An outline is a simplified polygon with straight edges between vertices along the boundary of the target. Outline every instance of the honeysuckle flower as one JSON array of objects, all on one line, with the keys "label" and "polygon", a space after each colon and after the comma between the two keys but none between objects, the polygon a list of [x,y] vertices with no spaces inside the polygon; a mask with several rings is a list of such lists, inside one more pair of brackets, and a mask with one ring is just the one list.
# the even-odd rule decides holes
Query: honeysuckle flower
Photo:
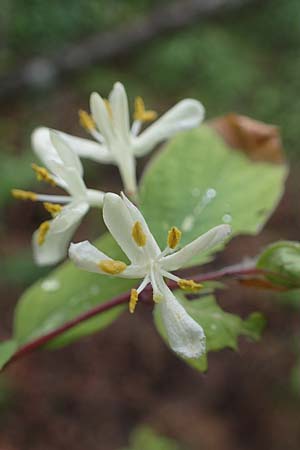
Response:
[{"label": "honeysuckle flower", "polygon": [[216,245],[225,239],[230,232],[230,227],[226,225],[218,225],[177,251],[181,236],[181,232],[176,227],[172,227],[168,234],[167,247],[161,251],[142,214],[124,195],[120,196],[109,192],[104,198],[103,217],[106,225],[110,232],[130,261],[129,266],[121,261],[114,260],[86,241],[70,245],[69,256],[79,268],[101,274],[134,279],[141,278],[142,282],[137,289],[132,289],[130,298],[129,307],[130,312],[134,312],[138,300],[138,296],[150,282],[152,286],[155,308],[159,308],[170,346],[175,352],[183,357],[192,358],[200,357],[205,351],[205,335],[203,329],[195,320],[191,318],[169,288],[164,279],[171,279],[178,283],[179,288],[192,291],[198,290],[201,286],[192,280],[184,280],[170,272],[182,267],[195,255]]},{"label": "honeysuckle flower", "polygon": [[[84,111],[79,112],[81,124],[96,141],[88,140],[62,133],[66,141],[75,152],[81,157],[86,157],[101,163],[111,163],[118,166],[125,190],[130,196],[136,192],[136,165],[135,158],[143,156],[153,149],[157,144],[181,131],[196,127],[200,124],[204,116],[204,108],[199,101],[192,99],[186,99],[179,102],[151,125],[141,132],[143,125],[156,119],[157,115],[154,111],[146,110],[141,96],[135,99],[134,121],[130,128],[130,123],[127,94],[122,84],[118,81],[113,87],[108,100],[103,99],[98,93],[92,93],[90,99],[91,115]],[[32,137],[32,143],[34,149],[39,156],[51,145],[48,128],[41,127],[35,130]]]},{"label": "honeysuckle flower", "polygon": [[32,164],[32,168],[36,173],[38,180],[42,180],[54,186],[58,186],[67,191],[69,195],[46,195],[17,189],[13,189],[12,193],[15,198],[24,200],[39,201],[43,202],[45,208],[52,216],[52,220],[47,220],[41,224],[39,228],[34,232],[32,241],[34,258],[38,265],[49,265],[57,263],[64,258],[67,254],[68,247],[74,233],[91,206],[98,207],[102,207],[104,194],[103,192],[87,188],[83,180],[83,169],[79,158],[56,132],[51,132],[51,145],[42,156],[42,159],[47,168]]}]

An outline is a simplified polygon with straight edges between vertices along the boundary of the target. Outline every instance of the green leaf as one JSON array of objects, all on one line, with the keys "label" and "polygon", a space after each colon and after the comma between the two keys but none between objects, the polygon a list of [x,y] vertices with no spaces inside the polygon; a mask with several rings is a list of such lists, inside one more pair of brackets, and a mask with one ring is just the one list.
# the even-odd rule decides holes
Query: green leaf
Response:
[{"label": "green leaf", "polygon": [[159,435],[153,430],[149,427],[145,426],[140,426],[133,431],[130,436],[129,442],[129,446],[122,450],[181,450],[182,448],[178,443],[164,436]]},{"label": "green leaf", "polygon": [[[53,330],[90,309],[107,301],[113,297],[127,290],[136,283],[136,281],[110,277],[78,270],[72,263],[65,263],[53,272],[45,279],[39,281],[26,291],[21,298],[15,311],[14,330],[14,337],[19,345],[30,341]],[[55,347],[65,345],[79,338],[100,330],[107,326],[118,317],[125,307],[120,306],[91,319],[79,325],[52,341],[51,347]],[[98,246],[112,257],[118,259],[123,258],[121,251],[109,234],[105,235],[97,241]]]},{"label": "green leaf", "polygon": [[13,340],[6,340],[8,341],[1,342],[0,345],[0,371],[11,358],[17,349],[18,348],[18,344]]},{"label": "green leaf", "polygon": [[[276,206],[282,194],[287,171],[285,166],[262,162],[254,162],[250,160],[243,154],[227,147],[217,134],[210,128],[202,125],[199,129],[180,134],[164,147],[150,163],[141,181],[141,206],[150,227],[162,248],[166,246],[166,233],[174,225],[183,230],[182,245],[186,244],[211,228],[222,223],[229,223],[232,227],[232,236],[240,234],[255,234],[259,232]],[[208,255],[200,255],[196,262],[203,262],[208,259]]]},{"label": "green leaf", "polygon": [[266,270],[274,273],[266,275],[268,279],[275,284],[288,288],[293,289],[300,287],[300,243],[291,241],[281,241],[272,244],[266,248],[257,261],[257,268]]},{"label": "green leaf", "polygon": [[[227,347],[237,351],[238,345],[238,340],[239,336],[243,336],[254,341],[258,341],[265,326],[265,320],[261,314],[256,312],[250,315],[246,320],[242,320],[239,316],[223,311],[219,306],[213,296],[206,296],[196,300],[190,301],[185,299],[181,292],[177,291],[176,296],[188,313],[195,321],[201,325],[204,330],[206,337],[206,347],[207,353],[211,351],[217,351]],[[193,367],[202,372],[207,370],[207,354],[197,360],[193,359],[183,359]],[[158,308],[155,308],[154,313],[156,327],[159,333],[168,345],[165,330],[162,323],[162,319]]]}]

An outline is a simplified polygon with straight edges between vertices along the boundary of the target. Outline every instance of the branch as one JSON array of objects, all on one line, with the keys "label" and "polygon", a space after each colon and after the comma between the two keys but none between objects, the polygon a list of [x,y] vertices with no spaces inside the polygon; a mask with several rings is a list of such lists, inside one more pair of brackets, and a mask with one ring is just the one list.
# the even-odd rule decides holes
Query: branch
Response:
[{"label": "branch", "polygon": [[[97,306],[75,318],[65,323],[59,327],[37,338],[30,342],[25,344],[17,350],[3,368],[6,368],[11,362],[15,361],[39,348],[78,325],[96,316],[121,305],[128,303],[130,296],[130,290],[102,304]],[[254,266],[248,267],[240,264],[238,265],[232,266],[216,271],[192,277],[197,282],[201,282],[215,280],[229,276],[238,278],[251,275],[261,275],[267,272],[255,268]],[[152,289],[148,286],[143,292],[141,300],[144,303],[152,299]],[[178,283],[171,281],[167,284],[172,291],[178,289]]]},{"label": "branch", "polygon": [[241,6],[249,2],[251,0],[179,0],[164,7],[159,7],[147,16],[141,17],[114,30],[99,33],[65,49],[58,52],[51,57],[39,57],[29,61],[19,69],[0,77],[0,97],[4,98],[17,93],[20,89],[36,88],[44,88],[52,84],[63,75],[83,70],[94,64],[108,61],[126,54],[136,48],[141,47],[158,36],[175,31],[223,11]]}]

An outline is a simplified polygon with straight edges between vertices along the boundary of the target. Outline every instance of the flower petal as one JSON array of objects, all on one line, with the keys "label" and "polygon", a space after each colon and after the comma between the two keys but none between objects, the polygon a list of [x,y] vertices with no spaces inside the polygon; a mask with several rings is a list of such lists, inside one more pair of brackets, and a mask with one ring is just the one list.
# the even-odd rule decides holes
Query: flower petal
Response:
[{"label": "flower petal", "polygon": [[185,99],[178,103],[138,136],[134,140],[134,152],[136,156],[142,156],[146,154],[160,142],[171,137],[178,132],[196,127],[202,122],[205,112],[203,105],[199,101],[192,99]]},{"label": "flower petal", "polygon": [[[69,250],[69,256],[76,266],[82,269],[87,271],[92,272],[108,275],[108,274],[99,268],[99,262],[105,260],[112,260],[110,258],[87,241],[85,241],[75,244],[71,243]],[[140,278],[145,276],[145,270],[138,266],[130,265],[122,272],[116,275],[119,277],[126,278]]]},{"label": "flower petal", "polygon": [[56,216],[53,220],[49,221],[50,227],[48,232],[45,237],[45,240],[42,245],[38,245],[38,240],[39,230],[35,231],[33,235],[33,253],[35,261],[39,266],[55,264],[63,259],[67,254],[69,243],[73,235],[87,211],[88,211],[89,207],[87,203],[76,204],[72,203],[71,204],[63,208],[62,212]]},{"label": "flower petal", "polygon": [[120,138],[124,141],[129,144],[129,140],[130,136],[129,131],[129,118],[128,101],[125,89],[123,85],[119,82],[114,84],[113,89],[109,97],[109,102],[111,106],[114,125],[115,129],[118,133]]},{"label": "flower petal", "polygon": [[52,166],[53,172],[59,179],[63,180],[65,184],[64,188],[70,193],[70,195],[76,198],[87,197],[87,189],[81,176],[74,168],[67,167],[60,162],[52,161]]},{"label": "flower petal", "polygon": [[112,235],[131,262],[135,264],[140,264],[144,263],[144,254],[141,248],[136,245],[131,235],[132,228],[134,223],[128,210],[120,196],[112,193],[109,193],[104,196],[103,213],[103,218],[106,225]]},{"label": "flower petal", "polygon": [[187,358],[197,358],[204,354],[206,349],[206,340],[204,332],[202,328],[186,311],[166,285],[165,284],[164,293],[164,297],[157,306],[160,310],[162,321],[166,331],[170,347],[175,352],[182,357]]},{"label": "flower petal", "polygon": [[229,235],[231,231],[231,227],[225,224],[224,225],[220,225],[213,228],[190,243],[185,246],[177,252],[163,258],[161,263],[161,267],[165,270],[170,271],[176,270],[183,266],[192,258],[197,254],[215,246],[223,241]]},{"label": "flower petal", "polygon": [[[60,135],[78,156],[90,159],[102,163],[112,163],[113,161],[110,153],[105,146],[97,143],[91,140],[76,137],[63,132],[59,132]],[[47,163],[47,157],[52,155],[53,160],[53,149],[54,151],[54,156],[56,153],[50,139],[50,129],[45,127],[41,127],[34,130],[31,137],[32,145],[33,149],[41,161],[51,170],[51,168]]]},{"label": "flower petal", "polygon": [[[104,222],[114,238],[131,261],[135,264],[144,264],[146,256],[155,257],[161,252],[149,229],[142,215],[139,211],[125,196],[121,197],[112,193],[107,193],[104,198],[103,214]],[[136,222],[140,222],[143,231],[146,235],[146,245],[138,247],[132,236],[133,227]]]},{"label": "flower petal", "polygon": [[110,147],[112,142],[113,142],[114,136],[113,124],[110,116],[104,101],[101,96],[97,92],[92,92],[90,99],[90,107],[94,121],[95,121],[100,132],[104,138],[107,143],[108,147]]},{"label": "flower petal", "polygon": [[50,139],[52,144],[56,150],[60,159],[65,167],[71,168],[75,170],[82,178],[83,174],[83,167],[80,160],[78,156],[70,147],[61,135],[57,132],[53,130],[50,130]]}]

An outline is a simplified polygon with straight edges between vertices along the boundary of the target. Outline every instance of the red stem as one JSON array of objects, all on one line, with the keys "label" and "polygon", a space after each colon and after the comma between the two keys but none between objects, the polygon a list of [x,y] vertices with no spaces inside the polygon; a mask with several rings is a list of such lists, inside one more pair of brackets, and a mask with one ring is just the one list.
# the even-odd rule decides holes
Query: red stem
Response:
[{"label": "red stem", "polygon": [[[61,335],[70,329],[95,316],[111,309],[115,307],[128,302],[130,297],[130,292],[125,292],[110,300],[97,306],[75,318],[65,323],[56,329],[25,344],[18,349],[4,367],[6,367],[12,362],[31,352],[44,345],[53,339]],[[197,282],[216,280],[228,276],[238,277],[248,275],[257,275],[264,274],[265,272],[254,267],[242,268],[239,266],[233,266],[216,271],[194,276],[193,279]],[[144,291],[142,301],[147,301],[151,293],[151,288],[147,287]],[[171,281],[167,284],[172,291],[178,288],[177,282]]]}]

